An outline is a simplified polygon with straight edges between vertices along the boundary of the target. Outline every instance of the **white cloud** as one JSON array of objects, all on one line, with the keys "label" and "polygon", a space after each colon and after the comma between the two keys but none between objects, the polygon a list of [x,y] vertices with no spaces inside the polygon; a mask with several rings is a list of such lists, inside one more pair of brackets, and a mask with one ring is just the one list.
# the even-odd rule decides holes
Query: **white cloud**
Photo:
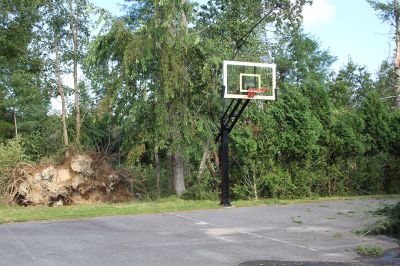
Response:
[{"label": "white cloud", "polygon": [[304,23],[304,28],[308,28],[326,23],[327,23],[333,19],[335,12],[335,6],[332,4],[327,0],[314,0],[312,6],[308,5],[304,7],[303,11]]}]

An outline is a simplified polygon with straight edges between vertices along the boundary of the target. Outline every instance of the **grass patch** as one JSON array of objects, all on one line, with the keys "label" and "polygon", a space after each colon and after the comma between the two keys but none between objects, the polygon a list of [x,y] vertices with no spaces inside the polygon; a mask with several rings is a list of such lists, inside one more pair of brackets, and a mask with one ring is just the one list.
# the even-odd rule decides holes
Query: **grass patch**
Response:
[{"label": "grass patch", "polygon": [[397,205],[387,206],[371,213],[375,215],[383,216],[383,218],[371,225],[364,229],[355,231],[356,234],[365,236],[366,235],[378,235],[382,234],[392,236],[400,240],[400,203],[395,204]]},{"label": "grass patch", "polygon": [[334,239],[339,239],[343,237],[344,236],[340,233],[335,233],[333,236]]},{"label": "grass patch", "polygon": [[257,200],[240,200],[232,202],[232,205],[236,207],[243,207],[262,206],[266,206],[275,205],[282,204],[280,205],[288,204],[289,200],[270,199],[261,199]]},{"label": "grass patch", "polygon": [[352,233],[359,236],[365,236],[366,231],[363,229],[362,230],[358,229],[355,229],[351,230],[351,232]]},{"label": "grass patch", "polygon": [[[46,220],[79,219],[103,216],[113,216],[141,214],[196,210],[209,209],[215,209],[219,208],[219,201],[205,200],[185,200],[174,197],[170,197],[154,201],[136,201],[127,203],[113,204],[77,205],[69,206],[65,206],[54,208],[42,206],[34,206],[26,207],[5,205],[0,203],[0,223],[25,222],[25,221]],[[332,198],[320,198],[316,201],[311,199],[284,200],[272,199],[262,199],[255,201],[244,201],[242,200],[233,202],[233,206],[240,207],[263,206],[282,204],[295,204],[308,203],[332,200],[340,200],[349,199],[349,197],[343,198],[336,197]],[[304,222],[299,217],[295,218],[293,222],[300,224]],[[378,196],[371,196],[370,198],[375,198]],[[361,197],[356,197],[353,199],[358,199]]]},{"label": "grass patch", "polygon": [[360,255],[364,256],[377,257],[382,257],[384,252],[383,248],[382,247],[378,245],[370,246],[366,246],[362,245],[364,246],[359,246],[356,248],[356,252]]},{"label": "grass patch", "polygon": [[295,217],[291,217],[292,222],[295,223],[299,224],[303,224],[303,221],[301,220],[301,216],[297,216]]},{"label": "grass patch", "polygon": [[206,200],[198,201],[177,199],[173,197],[151,202],[135,202],[116,204],[77,205],[57,207],[55,208],[40,206],[31,206],[27,207],[15,206],[10,206],[0,205],[0,223],[19,222],[37,220],[50,220],[73,219],[88,218],[102,216],[115,216],[154,213],[189,210],[211,209],[218,207],[218,202]]}]

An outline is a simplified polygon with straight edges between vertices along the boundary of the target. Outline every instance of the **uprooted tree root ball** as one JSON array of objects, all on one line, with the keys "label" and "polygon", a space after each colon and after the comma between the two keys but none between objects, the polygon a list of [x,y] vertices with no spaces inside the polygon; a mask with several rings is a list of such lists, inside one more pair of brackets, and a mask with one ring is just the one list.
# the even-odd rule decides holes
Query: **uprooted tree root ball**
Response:
[{"label": "uprooted tree root ball", "polygon": [[121,202],[130,200],[132,196],[129,188],[129,184],[128,180],[117,172],[108,164],[103,156],[99,154],[94,153],[92,154],[77,154],[66,160],[63,164],[56,166],[52,165],[38,166],[33,166],[29,165],[22,168],[15,169],[13,175],[13,180],[10,189],[10,198],[11,202],[24,206],[33,205],[40,205],[57,206],[84,203],[111,202]]}]

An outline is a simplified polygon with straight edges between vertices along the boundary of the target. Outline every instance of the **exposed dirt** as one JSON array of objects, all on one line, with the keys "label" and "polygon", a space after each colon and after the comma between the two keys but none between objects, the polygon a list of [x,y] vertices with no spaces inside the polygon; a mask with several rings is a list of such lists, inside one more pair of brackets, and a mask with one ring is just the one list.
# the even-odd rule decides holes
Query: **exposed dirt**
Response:
[{"label": "exposed dirt", "polygon": [[38,205],[57,206],[75,204],[105,202],[120,202],[130,200],[132,197],[127,180],[110,166],[102,155],[97,153],[90,154],[76,154],[67,159],[61,165],[49,165],[27,166],[22,169],[16,169],[14,172],[14,178],[10,193],[11,202],[21,205]]}]

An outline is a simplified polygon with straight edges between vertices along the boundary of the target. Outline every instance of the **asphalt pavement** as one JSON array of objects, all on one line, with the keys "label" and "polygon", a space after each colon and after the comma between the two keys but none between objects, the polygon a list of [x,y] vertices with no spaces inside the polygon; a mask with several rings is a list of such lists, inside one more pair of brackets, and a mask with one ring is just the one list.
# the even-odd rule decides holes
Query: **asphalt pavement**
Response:
[{"label": "asphalt pavement", "polygon": [[224,208],[209,210],[142,215],[92,218],[79,220],[31,222],[0,225],[0,265],[240,265],[372,265],[376,264],[393,265],[400,264],[400,259],[389,259],[372,260],[360,257],[354,250],[361,245],[379,245],[396,255],[399,248],[398,241],[384,236],[360,236],[352,233],[379,219],[369,212],[387,204],[395,204],[399,199],[365,199],[318,202],[299,204],[236,208]]}]

